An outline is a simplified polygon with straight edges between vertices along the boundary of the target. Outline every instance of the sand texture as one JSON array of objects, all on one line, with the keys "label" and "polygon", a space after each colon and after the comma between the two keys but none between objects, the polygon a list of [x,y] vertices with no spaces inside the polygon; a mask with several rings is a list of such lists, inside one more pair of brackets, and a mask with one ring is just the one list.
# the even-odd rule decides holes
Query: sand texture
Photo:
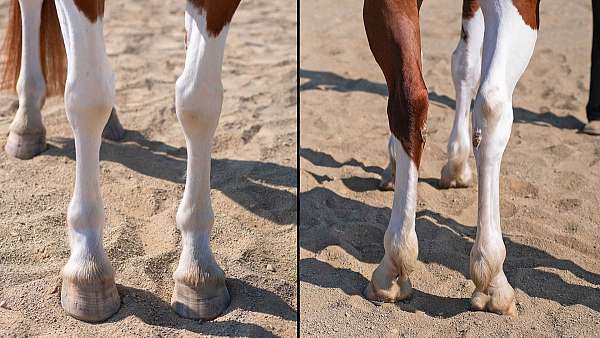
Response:
[{"label": "sand texture", "polygon": [[[501,171],[501,218],[507,253],[504,270],[516,291],[518,318],[514,319],[493,314],[468,311],[469,299],[475,285],[468,279],[469,254],[476,233],[477,187],[457,190],[437,189],[441,169],[446,160],[446,146],[454,116],[455,95],[450,72],[451,54],[459,40],[461,4],[457,1],[425,1],[421,10],[424,76],[430,94],[429,133],[421,164],[416,229],[419,240],[419,263],[411,278],[415,292],[412,300],[377,307],[361,297],[361,292],[383,254],[383,236],[389,220],[393,193],[377,191],[377,184],[387,160],[386,148],[389,132],[386,114],[387,91],[382,74],[369,50],[362,21],[362,1],[314,0],[303,0],[301,6],[300,224],[299,232],[301,297],[301,332],[305,337],[336,336],[446,336],[600,336],[600,138],[577,133],[584,124],[589,82],[589,60],[591,44],[591,1],[541,1],[541,29],[533,58],[514,94],[514,124]],[[476,169],[471,155],[471,168]]]},{"label": "sand texture", "polygon": [[[225,314],[213,322],[203,324],[178,317],[170,308],[169,302],[173,285],[172,277],[180,252],[179,234],[175,226],[175,211],[185,183],[186,154],[184,137],[174,112],[174,83],[184,65],[184,1],[107,1],[105,28],[107,52],[116,77],[116,105],[122,123],[128,131],[123,143],[104,141],[101,150],[101,183],[106,215],[104,244],[114,268],[122,303],[121,310],[104,324],[90,325],[67,316],[59,305],[59,273],[69,254],[66,238],[66,212],[74,184],[75,153],[73,138],[61,97],[47,100],[43,113],[50,149],[30,161],[15,160],[0,150],[0,303],[0,336],[16,335],[120,337],[139,336],[296,336],[296,101],[296,6],[294,1],[243,0],[235,16],[230,30],[223,69],[225,96],[221,118],[214,142],[212,168],[212,199],[216,217],[211,246],[227,277],[233,302]],[[4,145],[17,102],[14,96],[2,94],[0,98],[0,145]],[[8,0],[0,0],[0,36],[5,32]]]}]

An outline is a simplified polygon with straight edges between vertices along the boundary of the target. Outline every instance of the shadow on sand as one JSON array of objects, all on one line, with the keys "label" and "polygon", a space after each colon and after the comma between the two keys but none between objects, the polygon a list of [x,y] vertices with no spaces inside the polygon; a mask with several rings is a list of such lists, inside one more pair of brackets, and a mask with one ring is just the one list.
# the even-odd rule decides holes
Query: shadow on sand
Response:
[{"label": "shadow on sand", "polygon": [[[299,242],[301,247],[316,254],[330,246],[338,246],[358,260],[370,264],[378,264],[384,254],[383,239],[392,209],[375,207],[355,200],[343,197],[326,188],[317,187],[300,195],[300,213]],[[570,284],[554,273],[539,268],[567,271],[592,284],[600,286],[600,275],[586,270],[569,260],[559,259],[539,249],[504,238],[507,254],[504,269],[510,283],[530,296],[544,298],[565,305],[582,304],[595,311],[600,311],[600,288]],[[416,230],[419,241],[419,260],[425,263],[436,263],[458,272],[468,279],[469,254],[476,234],[476,228],[466,226],[453,219],[430,210],[420,210],[416,216]],[[336,268],[324,262],[311,258],[300,260],[300,281],[328,288],[338,288],[350,295],[360,295],[370,276],[364,276],[349,269]],[[418,309],[434,316],[450,317],[468,310],[470,300],[434,296],[415,289],[415,296],[409,301],[398,305],[408,311]],[[339,163],[329,155],[303,147],[300,152],[301,156],[316,165],[338,168],[344,165],[354,165],[370,172],[381,172],[382,168],[374,168],[354,159],[344,163]],[[437,187],[437,179],[424,179],[425,183]],[[369,190],[376,190],[376,181],[365,185],[372,184]]]},{"label": "shadow on sand", "polygon": [[[296,224],[296,195],[282,188],[297,187],[296,178],[296,169],[272,163],[223,159],[213,159],[211,163],[211,187],[220,191],[249,211],[279,225]],[[100,160],[119,163],[141,174],[180,184],[185,184],[186,156],[186,148],[177,148],[161,142],[147,140],[140,132],[128,130],[122,142],[103,141],[100,152]],[[157,325],[186,330],[204,335],[227,336],[250,336],[275,337],[272,333],[257,325],[232,321],[200,322],[181,318],[172,311],[170,305],[150,292],[144,290],[118,285],[122,299],[127,299],[118,312],[109,321],[118,321],[133,314],[149,325]],[[232,300],[227,312],[237,308],[274,315],[287,320],[296,320],[296,311],[275,293],[255,287],[245,281],[229,278],[227,282]],[[55,138],[49,141],[60,146],[51,146],[41,156],[64,156],[75,160],[75,149],[73,139]],[[265,195],[275,196],[276,204],[266,202]]]},{"label": "shadow on sand", "polygon": [[[354,79],[346,78],[332,72],[300,69],[300,78],[309,80],[300,86],[300,91],[313,90],[330,90],[340,92],[348,92],[359,91],[384,96],[388,96],[387,87],[384,83],[378,83],[370,81],[366,79]],[[580,130],[585,124],[581,121],[572,115],[564,116],[559,116],[550,111],[542,112],[537,113],[521,107],[513,107],[515,123],[526,123],[541,126],[551,126],[556,128]],[[456,104],[455,100],[445,95],[440,95],[434,92],[429,92],[429,99],[431,103],[442,105],[454,110]]]},{"label": "shadow on sand", "polygon": [[[296,223],[296,195],[284,189],[296,187],[297,172],[295,168],[264,162],[213,158],[211,164],[211,188],[219,190],[247,210],[274,223],[282,225]],[[161,142],[147,140],[140,132],[127,130],[125,137],[121,142],[103,141],[100,151],[100,160],[119,163],[132,170],[144,175],[180,184],[185,184],[186,158],[187,154],[185,147],[177,148]],[[50,145],[48,150],[41,155],[50,156],[65,156],[73,160],[75,159],[75,150],[73,138],[53,138],[49,141],[60,146]],[[266,195],[277,197],[269,200],[277,203],[269,203],[262,197]],[[278,189],[272,186],[283,188]]]},{"label": "shadow on sand", "polygon": [[[148,291],[118,284],[117,288],[122,299],[122,305],[118,312],[110,318],[107,322],[118,322],[130,316],[135,316],[148,325],[187,330],[201,335],[222,336],[232,336],[277,337],[271,332],[258,325],[230,320],[201,322],[180,317],[172,310],[170,304]],[[241,308],[249,311],[258,312],[274,315],[286,320],[296,320],[296,312],[284,301],[274,293],[255,287],[239,279],[228,279],[227,283],[232,299],[230,306],[225,310],[225,314],[236,308]],[[248,302],[253,299],[257,302]]]}]

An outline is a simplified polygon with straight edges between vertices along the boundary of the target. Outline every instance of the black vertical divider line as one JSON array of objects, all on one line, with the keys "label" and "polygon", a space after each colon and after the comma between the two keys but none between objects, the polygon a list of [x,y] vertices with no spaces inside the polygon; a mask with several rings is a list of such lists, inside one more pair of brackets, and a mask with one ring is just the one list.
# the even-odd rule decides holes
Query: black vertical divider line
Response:
[{"label": "black vertical divider line", "polygon": [[300,193],[299,189],[300,185],[300,161],[299,157],[300,141],[300,75],[299,77],[300,64],[300,0],[297,0],[296,6],[297,10],[296,40],[296,55],[297,59],[296,80],[296,92],[297,96],[296,103],[296,115],[297,119],[296,126],[297,131],[296,154],[296,160],[297,166],[296,171],[297,175],[296,200],[297,211],[296,212],[296,265],[297,269],[296,274],[296,283],[297,291],[296,295],[297,321],[296,328],[297,337],[300,338],[300,306],[301,308],[300,299],[300,267],[299,263],[300,249],[299,243],[300,205],[299,197]]}]

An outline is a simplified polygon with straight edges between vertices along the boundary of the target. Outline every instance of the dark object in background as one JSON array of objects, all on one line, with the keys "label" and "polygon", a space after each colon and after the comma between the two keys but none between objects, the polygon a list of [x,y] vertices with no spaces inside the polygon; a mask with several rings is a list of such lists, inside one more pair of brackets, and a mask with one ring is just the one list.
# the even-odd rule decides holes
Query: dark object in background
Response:
[{"label": "dark object in background", "polygon": [[595,135],[600,135],[600,0],[592,0],[593,22],[593,31],[591,59],[590,87],[589,94],[589,100],[586,109],[588,124],[584,127],[583,132]]}]

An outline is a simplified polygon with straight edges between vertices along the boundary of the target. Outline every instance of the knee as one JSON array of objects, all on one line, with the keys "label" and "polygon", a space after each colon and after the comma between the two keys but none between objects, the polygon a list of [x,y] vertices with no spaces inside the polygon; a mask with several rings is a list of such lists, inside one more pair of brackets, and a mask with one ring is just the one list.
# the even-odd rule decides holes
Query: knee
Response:
[{"label": "knee", "polygon": [[391,94],[388,103],[388,115],[391,132],[401,143],[404,149],[418,167],[425,142],[426,122],[429,102],[427,89],[423,86],[406,91],[402,90],[398,93]]},{"label": "knee", "polygon": [[429,97],[427,89],[423,85],[423,87],[416,90],[408,97],[408,102],[410,106],[415,107],[415,113],[422,115],[427,115],[428,106],[429,102]]},{"label": "knee", "polygon": [[114,103],[114,86],[112,73],[109,73],[85,78],[77,77],[69,78],[65,85],[65,108],[70,122],[74,129],[79,128],[90,129],[101,132],[107,120]]},{"label": "knee", "polygon": [[504,115],[508,114],[507,109],[512,110],[510,96],[506,94],[506,90],[503,89],[504,86],[496,82],[490,81],[487,83],[482,85],[476,98],[475,105],[475,110],[479,119],[483,119],[487,124],[488,128],[498,123]]},{"label": "knee", "polygon": [[223,98],[223,88],[220,82],[211,83],[191,80],[184,73],[176,82],[176,113],[179,120],[183,126],[185,132],[187,133],[195,129],[213,131],[216,127],[221,110]]}]

